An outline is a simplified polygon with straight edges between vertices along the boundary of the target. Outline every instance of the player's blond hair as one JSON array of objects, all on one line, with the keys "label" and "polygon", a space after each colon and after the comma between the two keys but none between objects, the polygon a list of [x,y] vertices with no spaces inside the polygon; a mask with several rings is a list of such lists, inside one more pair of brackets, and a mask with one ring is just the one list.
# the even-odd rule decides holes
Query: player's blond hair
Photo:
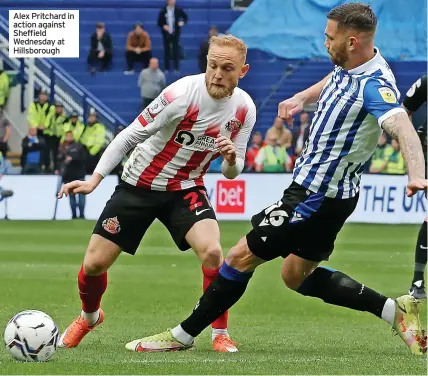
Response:
[{"label": "player's blond hair", "polygon": [[247,45],[240,39],[232,35],[228,34],[222,34],[224,35],[212,36],[209,41],[209,46],[215,45],[222,46],[230,46],[236,48],[242,57],[244,62],[246,61],[247,51]]}]

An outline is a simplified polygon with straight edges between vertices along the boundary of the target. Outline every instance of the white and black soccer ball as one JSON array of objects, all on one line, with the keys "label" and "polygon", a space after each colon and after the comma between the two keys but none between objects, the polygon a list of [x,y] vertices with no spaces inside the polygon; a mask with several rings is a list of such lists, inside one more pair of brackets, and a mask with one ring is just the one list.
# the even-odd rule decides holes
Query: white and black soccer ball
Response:
[{"label": "white and black soccer ball", "polygon": [[59,332],[56,325],[50,316],[43,312],[35,310],[28,310],[19,313],[12,318],[7,325],[4,334],[4,340],[6,348],[15,359],[22,361],[27,361],[38,362],[47,361],[53,356],[56,351],[57,347]]}]

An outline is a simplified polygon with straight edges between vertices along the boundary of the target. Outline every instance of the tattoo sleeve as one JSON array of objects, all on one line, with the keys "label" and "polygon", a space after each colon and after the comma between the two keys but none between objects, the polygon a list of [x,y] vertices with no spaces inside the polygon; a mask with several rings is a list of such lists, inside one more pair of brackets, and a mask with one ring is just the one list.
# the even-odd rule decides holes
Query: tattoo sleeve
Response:
[{"label": "tattoo sleeve", "polygon": [[405,112],[400,112],[382,121],[382,127],[390,136],[398,141],[400,145],[401,151],[406,162],[408,171],[408,176],[410,181],[416,179],[424,179],[425,163],[423,152],[420,140],[413,126]]}]

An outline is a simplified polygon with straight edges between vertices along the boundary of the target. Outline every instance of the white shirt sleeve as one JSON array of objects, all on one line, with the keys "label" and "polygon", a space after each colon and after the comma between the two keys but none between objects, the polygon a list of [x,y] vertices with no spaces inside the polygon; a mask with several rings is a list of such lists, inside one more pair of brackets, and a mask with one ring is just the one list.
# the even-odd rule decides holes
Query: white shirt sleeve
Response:
[{"label": "white shirt sleeve", "polygon": [[162,127],[175,126],[184,118],[187,108],[187,104],[186,85],[179,85],[180,80],[169,86],[145,109],[139,115],[128,127],[118,134],[105,150],[95,170],[99,174],[104,177],[108,175],[122,160],[127,153],[138,144],[143,142],[150,137],[159,131]]},{"label": "white shirt sleeve", "polygon": [[249,107],[247,113],[244,123],[242,127],[232,141],[235,143],[237,156],[236,158],[236,162],[234,166],[229,166],[226,160],[222,161],[221,170],[224,176],[229,179],[233,179],[237,177],[242,171],[244,167],[245,163],[245,159],[246,151],[249,139],[256,121],[256,108],[254,104],[250,98]]}]

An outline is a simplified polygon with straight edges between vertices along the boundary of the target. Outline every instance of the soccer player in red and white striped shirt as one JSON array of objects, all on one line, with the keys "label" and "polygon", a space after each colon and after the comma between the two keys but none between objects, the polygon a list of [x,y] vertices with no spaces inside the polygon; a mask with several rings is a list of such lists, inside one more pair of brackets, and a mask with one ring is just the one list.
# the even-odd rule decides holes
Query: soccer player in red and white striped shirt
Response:
[{"label": "soccer player in red and white striped shirt", "polygon": [[[202,263],[204,291],[216,277],[223,260],[218,223],[204,186],[203,177],[213,159],[223,156],[222,172],[226,178],[233,179],[243,170],[247,143],[256,119],[255,105],[249,95],[237,87],[239,80],[245,76],[249,68],[246,62],[247,46],[239,39],[229,35],[213,37],[210,42],[206,74],[185,77],[170,85],[135,119],[133,123],[119,134],[107,148],[90,180],[72,182],[63,186],[59,196],[78,193],[89,194],[96,188],[104,177],[109,174],[131,149],[135,148],[124,169],[122,180],[109,200],[94,229],[78,278],[78,283],[83,311],[61,336],[59,346],[69,348],[77,346],[87,333],[103,322],[104,314],[100,307],[101,299],[107,287],[107,270],[115,261],[121,252],[135,254],[143,236],[154,220],[158,219],[166,226],[179,249],[183,251],[192,248]],[[237,348],[227,334],[227,312],[213,323],[213,350],[223,352],[236,352]],[[135,351],[150,351],[151,349],[136,346]],[[182,349],[181,343],[176,347]]]}]

